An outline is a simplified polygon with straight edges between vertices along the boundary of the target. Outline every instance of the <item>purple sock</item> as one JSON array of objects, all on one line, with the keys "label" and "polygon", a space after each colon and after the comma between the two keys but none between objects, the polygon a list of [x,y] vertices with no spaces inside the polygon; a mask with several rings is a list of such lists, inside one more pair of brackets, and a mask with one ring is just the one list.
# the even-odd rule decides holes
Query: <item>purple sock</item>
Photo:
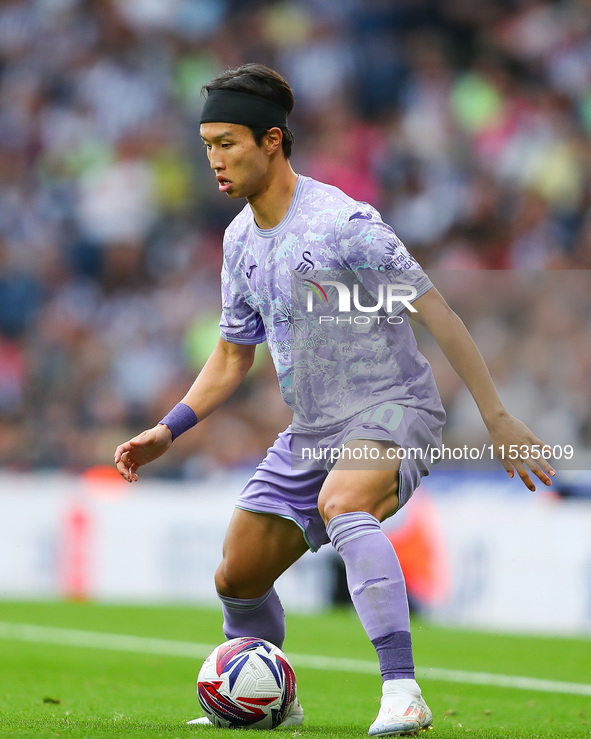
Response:
[{"label": "purple sock", "polygon": [[415,678],[412,651],[408,602],[403,574],[394,548],[381,529],[379,521],[369,513],[353,512],[336,515],[327,525],[327,532],[334,547],[342,557],[345,565],[348,585],[352,600],[364,628],[377,652],[383,681],[402,678]]},{"label": "purple sock", "polygon": [[238,599],[220,595],[224,618],[223,629],[226,639],[230,639],[245,636],[252,636],[264,639],[281,648],[285,637],[285,618],[280,599],[273,586],[263,596],[253,599]]}]

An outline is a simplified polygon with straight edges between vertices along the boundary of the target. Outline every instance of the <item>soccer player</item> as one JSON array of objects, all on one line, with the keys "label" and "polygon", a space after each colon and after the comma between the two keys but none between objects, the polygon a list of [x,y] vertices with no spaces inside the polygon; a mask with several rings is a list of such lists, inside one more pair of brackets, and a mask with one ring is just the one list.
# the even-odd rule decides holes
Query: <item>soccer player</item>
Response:
[{"label": "soccer player", "polygon": [[[531,473],[550,486],[554,471],[547,460],[532,451],[545,446],[524,424],[504,410],[483,359],[465,327],[377,211],[368,204],[357,202],[336,188],[295,173],[289,163],[293,138],[286,121],[294,103],[292,89],[279,74],[261,65],[251,64],[227,71],[206,85],[200,132],[221,193],[248,201],[225,232],[222,277],[223,304],[218,344],[187,394],[160,423],[119,446],[114,456],[118,471],[129,482],[137,481],[139,467],[163,455],[178,436],[215,411],[239,385],[253,362],[256,344],[267,340],[284,398],[293,408],[293,423],[279,437],[240,494],[224,541],[223,558],[214,579],[222,603],[225,637],[257,636],[282,647],[285,634],[284,613],[273,583],[310,548],[313,552],[329,541],[344,560],[351,597],[362,624],[376,649],[382,678],[381,708],[369,731],[370,736],[405,736],[431,726],[432,716],[415,679],[406,588],[398,558],[379,524],[406,503],[429,468],[419,456],[391,454],[394,449],[439,449],[445,416],[430,367],[417,348],[406,312],[428,328],[474,397],[495,449],[504,444],[520,450],[520,458],[500,460],[511,478],[516,472],[530,490],[535,490]],[[351,292],[358,307],[361,299],[347,284],[347,276],[381,303],[372,316],[360,308],[361,321],[349,311]],[[341,457],[325,456],[326,463],[300,464],[307,448],[342,451]],[[294,297],[301,288],[328,313],[314,323],[317,312]],[[296,701],[284,724],[301,725],[304,711]],[[386,287],[395,278],[406,287],[386,304]],[[332,303],[337,291],[342,315],[328,311],[329,290]],[[385,458],[386,464],[364,461]]]}]

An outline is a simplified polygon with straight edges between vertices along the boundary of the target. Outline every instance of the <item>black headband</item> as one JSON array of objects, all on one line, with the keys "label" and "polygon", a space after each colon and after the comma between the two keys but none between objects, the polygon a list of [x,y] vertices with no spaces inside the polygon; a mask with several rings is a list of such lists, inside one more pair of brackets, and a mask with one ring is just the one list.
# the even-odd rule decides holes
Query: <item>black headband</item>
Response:
[{"label": "black headband", "polygon": [[206,99],[199,123],[219,122],[240,124],[251,127],[260,127],[267,128],[278,127],[283,128],[287,127],[287,113],[283,107],[264,98],[246,93],[222,89],[211,90]]}]

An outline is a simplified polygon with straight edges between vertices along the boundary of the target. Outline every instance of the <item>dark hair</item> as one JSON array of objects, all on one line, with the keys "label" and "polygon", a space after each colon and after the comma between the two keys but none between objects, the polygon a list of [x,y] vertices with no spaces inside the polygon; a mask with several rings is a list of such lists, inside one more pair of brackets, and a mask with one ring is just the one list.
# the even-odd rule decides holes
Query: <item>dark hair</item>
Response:
[{"label": "dark hair", "polygon": [[[294,96],[291,87],[283,77],[273,70],[261,64],[249,63],[234,69],[228,69],[201,88],[203,94],[208,94],[214,90],[229,90],[252,94],[271,101],[281,106],[288,114],[292,111],[294,104]],[[282,145],[284,156],[288,159],[291,154],[294,137],[288,127],[280,127],[283,134]],[[257,146],[261,145],[263,138],[270,128],[258,127],[250,127]]]}]

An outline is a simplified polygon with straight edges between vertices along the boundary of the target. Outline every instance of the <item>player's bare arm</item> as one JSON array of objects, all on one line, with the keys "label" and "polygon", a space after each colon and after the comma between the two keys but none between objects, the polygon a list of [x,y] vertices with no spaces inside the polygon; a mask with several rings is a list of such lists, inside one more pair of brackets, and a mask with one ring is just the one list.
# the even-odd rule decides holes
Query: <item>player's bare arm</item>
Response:
[{"label": "player's bare arm", "polygon": [[[549,447],[533,433],[524,423],[509,414],[501,402],[487,367],[480,352],[462,321],[434,287],[412,303],[417,312],[410,315],[429,330],[436,340],[450,363],[464,382],[474,398],[501,462],[512,478],[515,470],[526,486],[532,491],[536,489],[527,468],[546,485],[550,485],[555,472],[546,458],[538,452]],[[501,445],[530,451],[516,459],[501,458]]]},{"label": "player's bare arm", "polygon": [[[228,342],[220,338],[216,347],[191,387],[181,402],[194,412],[199,421],[204,419],[223,403],[236,389],[245,377],[254,360],[255,346]],[[138,468],[160,457],[168,450],[173,440],[171,430],[164,424],[160,424],[148,429],[117,447],[114,458],[118,471],[127,482],[138,481]]]}]

